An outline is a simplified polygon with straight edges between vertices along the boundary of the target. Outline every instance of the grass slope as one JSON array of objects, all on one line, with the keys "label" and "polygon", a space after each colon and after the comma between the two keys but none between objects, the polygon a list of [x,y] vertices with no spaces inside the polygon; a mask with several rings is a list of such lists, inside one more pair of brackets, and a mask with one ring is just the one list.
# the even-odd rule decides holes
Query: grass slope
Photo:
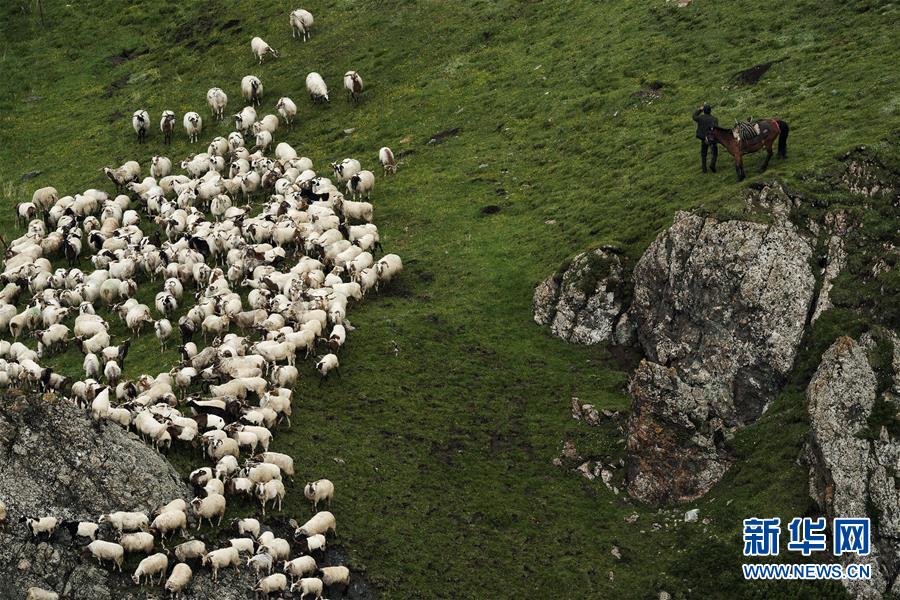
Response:
[{"label": "grass slope", "polygon": [[[203,149],[180,136],[166,149],[156,126],[143,148],[134,143],[129,114],[142,106],[156,123],[162,109],[197,110],[205,117],[204,141],[231,130],[208,119],[204,92],[215,84],[227,91],[231,113],[240,107],[239,80],[257,73],[265,85],[264,115],[280,95],[292,96],[300,108],[297,127],[278,134],[323,169],[327,161],[353,155],[372,169],[381,144],[407,154],[395,179],[378,181],[374,203],[386,250],[400,253],[408,267],[401,281],[350,313],[356,328],[343,357],[344,377],[318,388],[311,366],[304,367],[294,428],[277,436],[274,448],[296,456],[299,479],[328,475],[339,485],[335,511],[352,558],[389,597],[652,597],[661,588],[683,597],[767,597],[774,589],[740,582],[740,519],[754,515],[797,516],[809,507],[804,469],[796,463],[805,429],[802,395],[785,395],[765,418],[734,440],[740,464],[700,506],[709,525],[678,526],[682,509],[662,513],[614,496],[602,486],[550,465],[568,438],[587,456],[618,458],[622,450],[610,427],[590,431],[569,417],[570,396],[610,409],[626,409],[627,368],[603,349],[568,346],[533,324],[530,313],[531,288],[571,254],[593,244],[619,245],[633,262],[678,209],[702,207],[727,213],[741,207],[727,154],[718,175],[700,177],[690,112],[707,99],[723,123],[750,115],[781,117],[792,124],[789,161],[775,161],[769,174],[788,179],[818,168],[842,148],[877,140],[900,123],[896,39],[897,6],[888,2],[696,2],[685,10],[654,2],[398,1],[309,1],[317,26],[309,43],[291,41],[285,2],[159,2],[128,6],[111,0],[45,2],[46,26],[18,0],[4,4],[0,96],[0,226],[12,238],[12,205],[45,184],[66,193],[107,185],[97,168],[161,153],[178,159]],[[127,375],[154,372],[176,359],[170,350],[161,364],[156,342],[149,334],[135,343]],[[335,96],[330,106],[312,106],[305,97],[303,78],[311,69],[322,73]],[[367,81],[366,100],[356,108],[343,101],[339,76],[352,67]],[[769,60],[779,60],[755,87],[733,83],[734,72]],[[257,67],[248,47],[255,34],[279,49],[282,58]],[[776,588],[800,598],[841,591],[796,585]],[[295,487],[285,511],[299,518],[310,511]],[[77,374],[81,355],[71,349],[52,363]],[[438,144],[426,144],[435,133],[457,126],[461,133]],[[762,156],[747,159],[748,174],[756,178]],[[503,209],[490,217],[479,212],[489,203]],[[136,56],[119,64],[109,58],[127,51]],[[42,171],[33,181],[20,178],[31,169]],[[621,547],[622,561],[610,555],[612,545]],[[196,458],[174,457],[185,469]],[[636,511],[636,525],[623,520]]]}]

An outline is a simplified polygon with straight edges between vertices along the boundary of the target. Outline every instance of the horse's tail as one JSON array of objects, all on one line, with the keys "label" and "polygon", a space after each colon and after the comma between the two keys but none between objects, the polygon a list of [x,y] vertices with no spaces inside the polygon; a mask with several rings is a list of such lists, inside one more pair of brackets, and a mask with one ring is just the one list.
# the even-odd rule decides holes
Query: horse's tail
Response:
[{"label": "horse's tail", "polygon": [[787,140],[789,132],[789,126],[785,121],[775,119],[780,131],[778,143],[778,155],[783,158],[786,158],[787,144]]}]

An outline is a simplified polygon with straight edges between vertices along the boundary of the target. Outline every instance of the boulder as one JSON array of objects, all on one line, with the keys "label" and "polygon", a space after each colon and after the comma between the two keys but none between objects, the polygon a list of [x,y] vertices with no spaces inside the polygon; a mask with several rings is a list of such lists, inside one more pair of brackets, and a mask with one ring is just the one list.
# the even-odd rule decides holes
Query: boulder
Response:
[{"label": "boulder", "polygon": [[743,221],[723,221],[679,211],[672,226],[656,238],[635,266],[633,299],[629,312],[641,348],[647,358],[637,369],[631,381],[632,410],[626,441],[629,454],[627,483],[632,496],[654,502],[693,499],[706,492],[725,472],[730,461],[723,447],[726,433],[755,421],[774,398],[791,370],[813,301],[815,280],[809,264],[813,249],[790,221],[777,216],[772,224]]},{"label": "boulder", "polygon": [[[897,466],[900,462],[900,439],[884,426],[870,421],[879,398],[891,407],[896,418],[898,403],[891,389],[879,391],[879,381],[867,355],[876,347],[873,338],[865,333],[858,342],[848,337],[841,337],[823,354],[819,367],[808,385],[806,394],[811,426],[809,453],[811,495],[830,521],[835,517],[871,517],[873,548],[869,556],[844,555],[838,559],[845,563],[867,563],[872,565],[872,576],[870,580],[843,581],[849,592],[856,598],[880,598],[889,591],[900,593],[897,577],[900,572],[900,493],[895,479]],[[892,335],[893,353],[893,386],[899,381],[900,342]]]},{"label": "boulder", "polygon": [[[623,289],[623,266],[618,254],[599,248],[577,255],[556,273],[537,286],[533,300],[534,319],[538,324],[549,325],[552,334],[570,342],[582,344],[595,344],[607,341],[616,341],[616,326],[623,309],[622,303]],[[627,339],[627,331],[617,337]]]}]

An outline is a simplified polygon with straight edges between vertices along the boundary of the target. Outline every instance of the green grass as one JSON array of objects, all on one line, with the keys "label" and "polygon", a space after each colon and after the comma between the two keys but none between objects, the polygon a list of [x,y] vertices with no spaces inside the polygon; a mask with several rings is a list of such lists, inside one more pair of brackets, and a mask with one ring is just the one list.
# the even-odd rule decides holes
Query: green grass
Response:
[{"label": "green grass", "polygon": [[[605,409],[627,409],[627,366],[604,349],[569,346],[534,324],[529,311],[533,286],[576,252],[594,244],[620,247],[632,263],[680,208],[738,215],[743,203],[727,154],[717,175],[700,176],[690,111],[707,99],[723,124],[751,115],[780,117],[792,125],[788,161],[774,160],[767,176],[792,180],[833,167],[833,156],[851,146],[881,141],[900,124],[896,37],[897,6],[888,2],[697,2],[682,10],[662,2],[364,1],[309,2],[317,27],[306,45],[289,39],[288,4],[262,0],[237,7],[227,2],[140,4],[45,1],[46,27],[19,0],[4,4],[0,96],[0,222],[6,239],[14,238],[12,205],[46,184],[66,193],[108,186],[98,168],[161,153],[179,159],[206,146],[187,144],[179,123],[186,109],[204,116],[204,141],[231,130],[210,120],[204,99],[207,88],[219,85],[230,96],[229,113],[238,111],[240,77],[257,73],[265,86],[264,115],[281,95],[292,96],[301,110],[294,130],[277,133],[322,169],[330,161],[353,155],[371,169],[382,144],[407,153],[396,178],[378,180],[373,202],[386,251],[400,253],[407,267],[401,280],[350,312],[355,330],[342,357],[343,377],[319,388],[310,363],[303,366],[293,430],[278,432],[273,448],[294,455],[300,480],[328,475],[339,488],[334,511],[351,558],[388,597],[652,597],[662,588],[680,597],[770,597],[774,589],[740,582],[740,521],[754,515],[797,516],[809,509],[805,469],[795,464],[806,430],[800,379],[758,424],[737,434],[735,467],[707,499],[663,513],[611,494],[603,485],[550,465],[568,438],[588,457],[617,459],[623,452],[611,427],[590,429],[569,417],[571,395]],[[129,114],[146,107],[155,125],[163,108],[177,111],[180,132],[171,148],[163,147],[157,125],[143,148],[134,143]],[[161,355],[149,333],[134,343],[126,375],[154,372],[176,360],[174,350]],[[368,85],[364,102],[355,108],[344,101],[339,78],[348,69],[358,70]],[[332,89],[331,105],[312,106],[302,83],[310,70],[320,71]],[[833,336],[824,321],[799,359],[808,374]],[[756,86],[738,86],[731,75],[757,63],[780,59]],[[280,51],[281,58],[258,67],[248,47],[258,34]],[[790,584],[776,592],[811,598],[840,590]],[[80,371],[81,354],[72,349],[50,363],[74,375]],[[290,492],[285,512],[301,519],[309,510],[296,486]],[[681,525],[680,514],[696,504],[709,525]],[[438,144],[426,144],[435,133],[457,126],[461,133]],[[635,94],[655,81],[663,84],[652,103]],[[144,54],[116,66],[108,58],[126,50]],[[762,155],[745,161],[751,180],[758,179]],[[489,203],[502,207],[494,216],[479,213]],[[622,562],[610,555],[613,544],[622,548]],[[185,470],[197,459],[175,456]],[[31,181],[20,180],[31,169],[42,173]],[[151,299],[155,290],[144,286],[140,297]],[[836,319],[835,336],[848,321]]]}]

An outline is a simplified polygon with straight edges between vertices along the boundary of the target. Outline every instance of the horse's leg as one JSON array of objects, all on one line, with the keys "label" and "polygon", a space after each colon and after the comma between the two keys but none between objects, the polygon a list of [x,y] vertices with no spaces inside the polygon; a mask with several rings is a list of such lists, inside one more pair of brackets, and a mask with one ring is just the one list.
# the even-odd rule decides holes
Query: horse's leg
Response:
[{"label": "horse's leg", "polygon": [[735,157],[735,167],[738,180],[739,181],[743,180],[744,177],[741,153],[736,153],[734,159]]},{"label": "horse's leg", "polygon": [[772,142],[770,141],[766,143],[766,148],[767,154],[765,160],[762,167],[762,171],[765,172],[768,166],[770,160],[773,154],[772,147]]}]

